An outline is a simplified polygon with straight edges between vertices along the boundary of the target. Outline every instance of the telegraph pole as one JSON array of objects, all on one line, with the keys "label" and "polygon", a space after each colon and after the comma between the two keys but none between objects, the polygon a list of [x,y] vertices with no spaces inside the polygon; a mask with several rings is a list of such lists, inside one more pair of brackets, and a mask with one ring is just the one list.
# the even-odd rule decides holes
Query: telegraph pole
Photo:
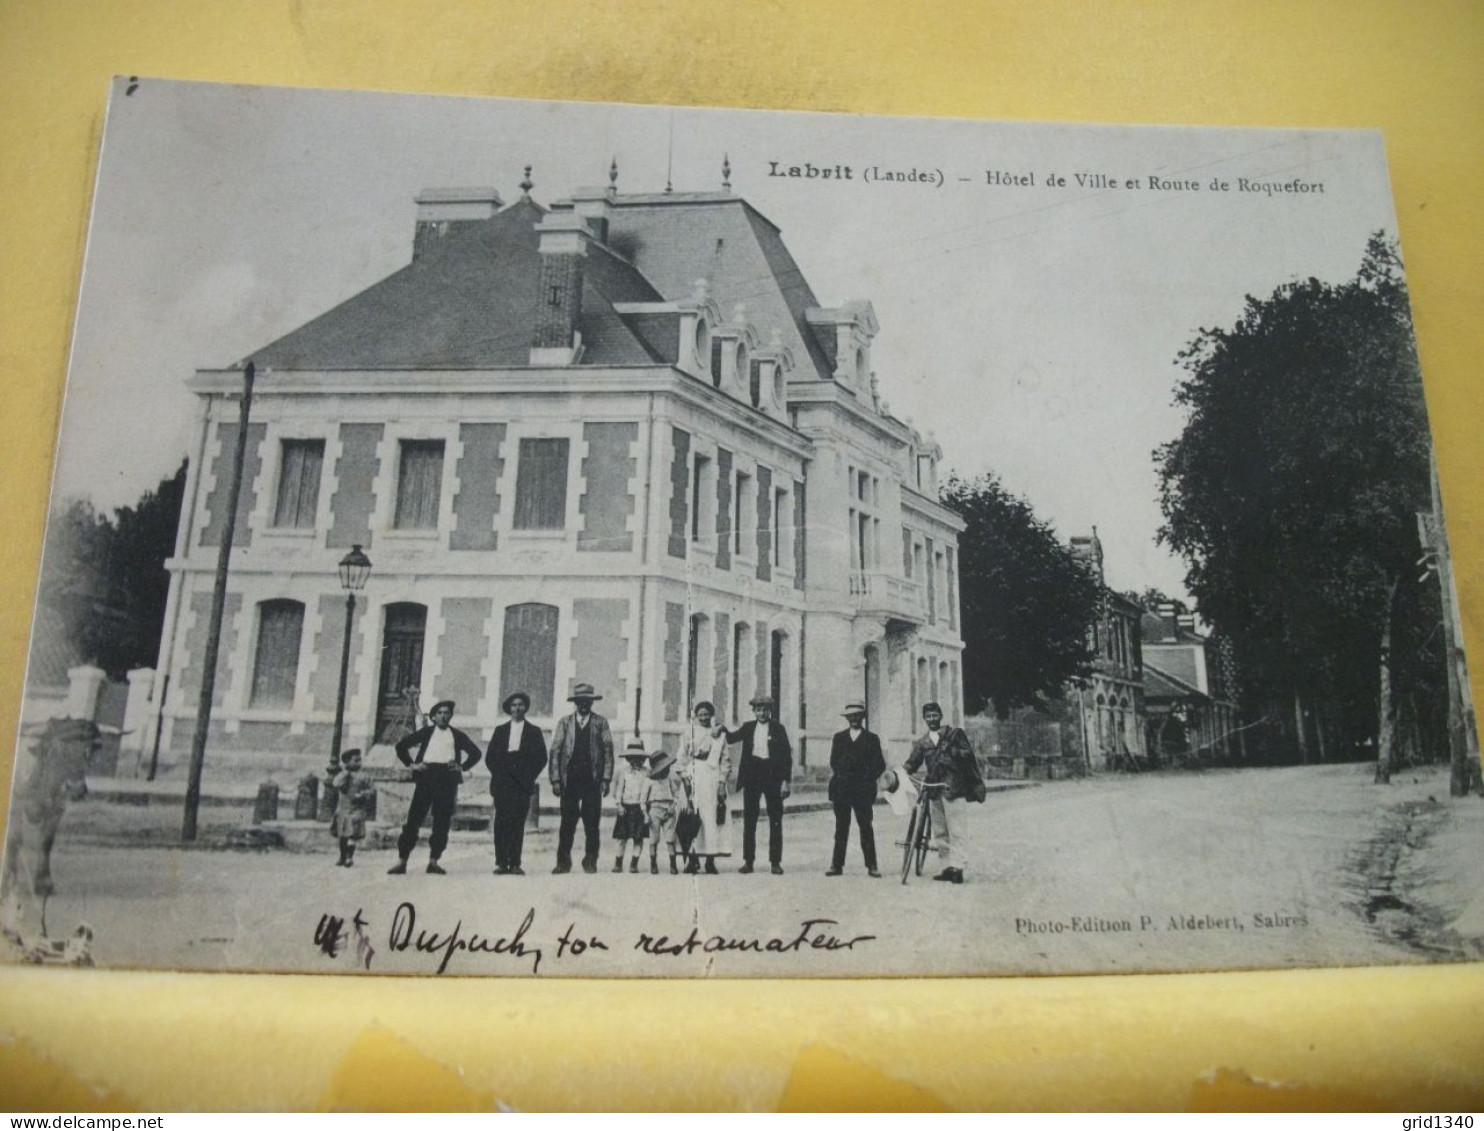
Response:
[{"label": "telegraph pole", "polygon": [[226,517],[218,555],[213,596],[202,664],[203,668],[189,767],[189,772],[181,837],[183,841],[190,842],[196,838],[202,774],[214,692],[222,622],[225,604],[229,561],[234,539],[256,366],[250,360],[244,370],[239,423],[226,505]]}]

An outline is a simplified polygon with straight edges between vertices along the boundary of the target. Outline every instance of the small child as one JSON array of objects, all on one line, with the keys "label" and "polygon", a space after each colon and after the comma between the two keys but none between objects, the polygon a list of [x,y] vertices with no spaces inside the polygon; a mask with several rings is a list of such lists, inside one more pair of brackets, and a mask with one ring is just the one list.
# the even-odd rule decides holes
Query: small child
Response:
[{"label": "small child", "polygon": [[650,855],[650,874],[658,874],[658,851],[662,838],[668,849],[670,874],[678,874],[676,847],[678,815],[686,796],[684,779],[671,769],[675,763],[674,756],[661,750],[650,756],[645,795],[645,804],[651,836]]},{"label": "small child", "polygon": [[361,773],[362,755],[360,749],[352,749],[341,754],[341,772],[336,775],[331,784],[338,791],[339,799],[330,830],[339,840],[340,856],[336,866],[352,867],[356,842],[364,838],[366,818],[371,815],[375,801],[375,784]]},{"label": "small child", "polygon": [[636,874],[639,870],[639,859],[647,830],[644,803],[648,781],[644,768],[647,756],[642,739],[636,736],[628,741],[623,756],[627,766],[619,773],[615,801],[618,811],[613,836],[620,844],[613,872],[622,872],[626,845],[631,840],[634,846],[629,871]]}]

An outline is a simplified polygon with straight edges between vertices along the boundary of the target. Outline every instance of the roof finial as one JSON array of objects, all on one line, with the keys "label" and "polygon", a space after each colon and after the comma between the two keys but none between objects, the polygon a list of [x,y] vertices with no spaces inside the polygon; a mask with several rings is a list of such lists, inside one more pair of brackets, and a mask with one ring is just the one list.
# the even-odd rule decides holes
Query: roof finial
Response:
[{"label": "roof finial", "polygon": [[730,176],[731,170],[729,159],[729,155],[724,153],[724,157],[722,165],[722,188],[724,192],[729,192],[731,188]]},{"label": "roof finial", "polygon": [[665,193],[673,193],[673,163],[674,141],[674,115],[672,110],[669,122],[669,132],[667,156],[667,177]]},{"label": "roof finial", "polygon": [[522,191],[524,196],[529,197],[530,193],[534,186],[532,178],[532,166],[526,165],[524,168],[524,176],[519,185]]},{"label": "roof finial", "polygon": [[618,176],[618,169],[616,161],[616,155],[614,155],[610,163],[609,176],[610,187],[616,191]]}]

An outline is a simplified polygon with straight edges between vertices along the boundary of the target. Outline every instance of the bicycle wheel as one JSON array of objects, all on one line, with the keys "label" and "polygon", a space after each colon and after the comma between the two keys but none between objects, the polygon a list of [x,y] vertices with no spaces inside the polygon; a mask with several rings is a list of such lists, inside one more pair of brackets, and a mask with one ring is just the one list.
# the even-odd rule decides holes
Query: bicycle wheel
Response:
[{"label": "bicycle wheel", "polygon": [[903,884],[905,885],[911,872],[916,840],[916,834],[920,809],[915,805],[909,817],[909,823],[906,835],[901,874]]},{"label": "bicycle wheel", "polygon": [[931,809],[924,807],[917,840],[915,855],[915,872],[919,877],[923,874],[926,859],[931,842],[932,832]]}]

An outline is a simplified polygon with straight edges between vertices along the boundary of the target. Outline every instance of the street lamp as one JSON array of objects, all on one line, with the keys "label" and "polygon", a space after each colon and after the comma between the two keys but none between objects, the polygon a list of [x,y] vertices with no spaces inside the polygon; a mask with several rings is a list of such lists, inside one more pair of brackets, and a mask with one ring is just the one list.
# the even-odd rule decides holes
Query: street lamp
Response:
[{"label": "street lamp", "polygon": [[330,772],[332,776],[339,772],[352,626],[357,593],[363,589],[371,571],[372,563],[359,544],[354,544],[351,551],[339,562],[338,569],[340,584],[347,594],[343,643],[335,719],[330,758]]}]

